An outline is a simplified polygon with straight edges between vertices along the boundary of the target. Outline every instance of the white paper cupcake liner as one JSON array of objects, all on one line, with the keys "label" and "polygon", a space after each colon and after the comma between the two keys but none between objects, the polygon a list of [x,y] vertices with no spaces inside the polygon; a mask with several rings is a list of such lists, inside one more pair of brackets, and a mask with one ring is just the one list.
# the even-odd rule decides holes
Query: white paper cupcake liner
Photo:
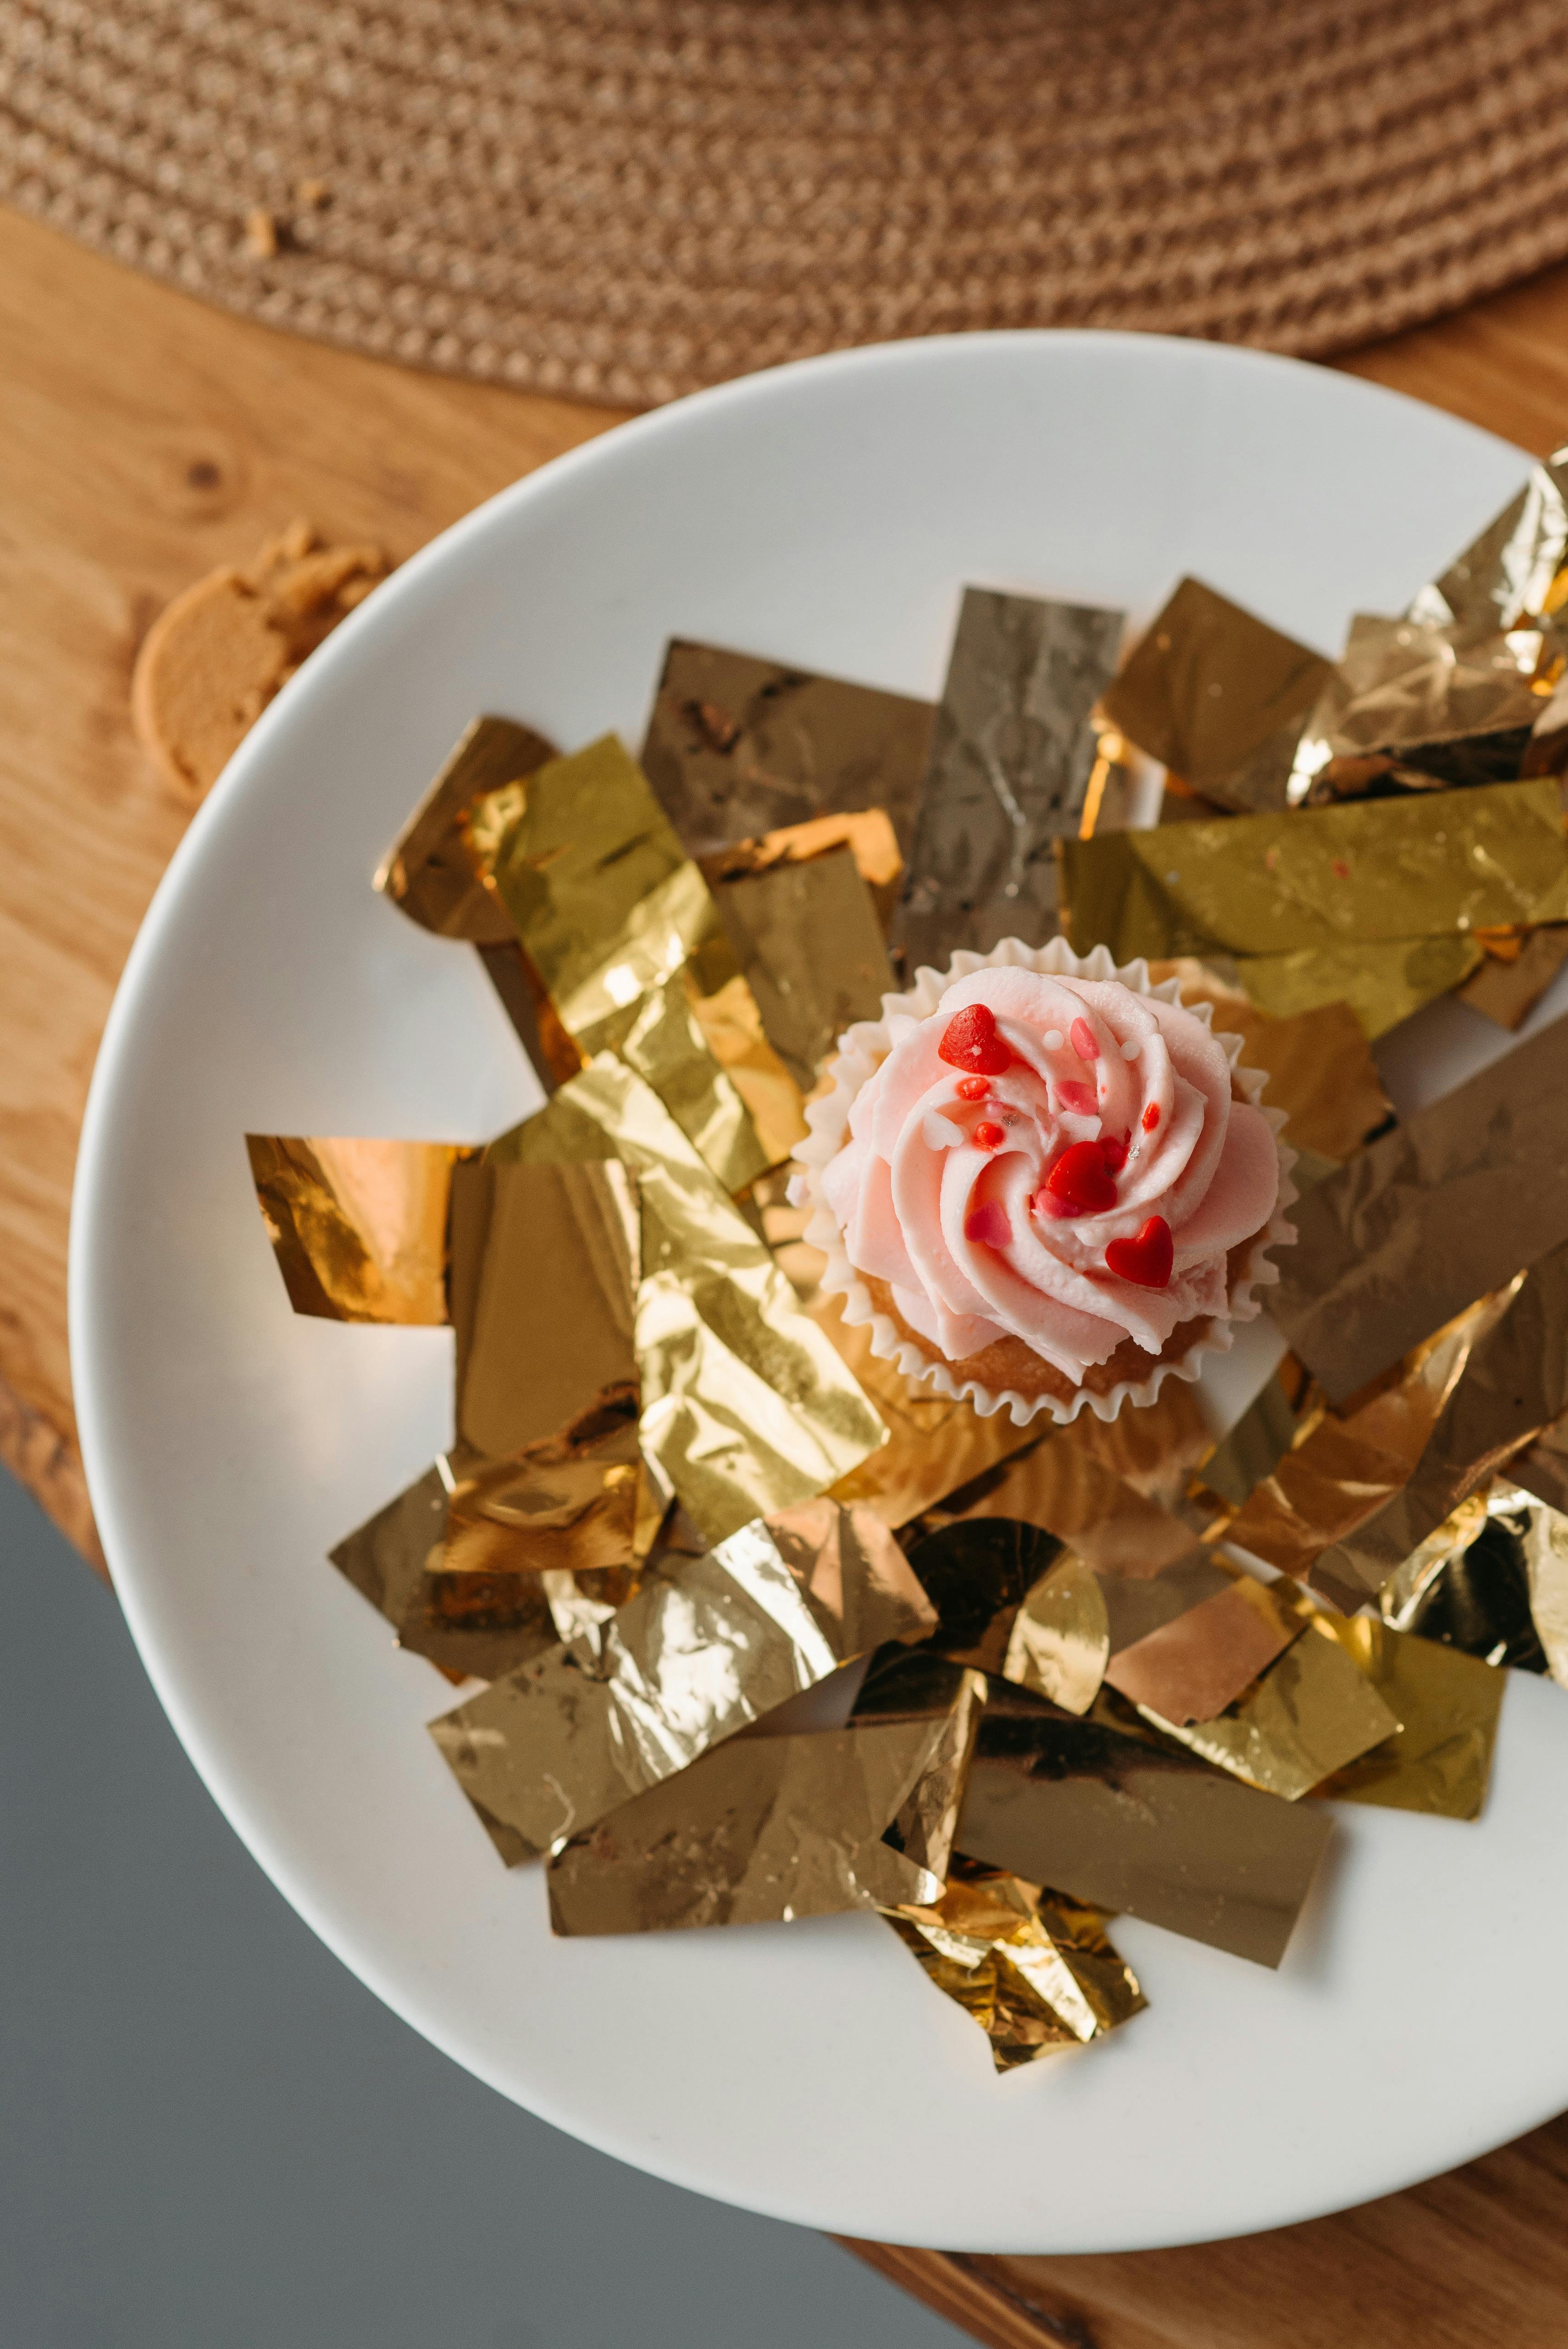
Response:
[{"label": "white paper cupcake liner", "polygon": [[[1087,1407],[1104,1422],[1113,1420],[1124,1405],[1152,1403],[1168,1377],[1195,1381],[1206,1356],[1231,1349],[1235,1323],[1254,1319],[1263,1309],[1256,1292],[1280,1278],[1268,1251],[1295,1239],[1287,1211],[1298,1195],[1291,1175],[1296,1153],[1280,1143],[1281,1184],[1271,1221],[1253,1240],[1244,1265],[1231,1287],[1228,1314],[1175,1360],[1161,1361],[1139,1382],[1122,1381],[1104,1394],[1082,1388],[1068,1401],[987,1389],[975,1380],[960,1380],[949,1363],[929,1358],[876,1303],[847,1257],[841,1230],[822,1195],[820,1174],[846,1141],[851,1104],[897,1040],[891,1023],[929,1017],[954,984],[987,967],[1020,968],[1050,976],[1118,980],[1131,991],[1179,1003],[1181,988],[1175,978],[1152,986],[1144,958],[1119,967],[1103,945],[1080,958],[1058,937],[1037,948],[1009,938],[985,955],[960,949],[945,974],[922,966],[906,993],[883,996],[882,1019],[851,1025],[828,1071],[834,1087],[806,1109],[810,1136],[797,1147],[793,1197],[814,1211],[804,1237],[828,1257],[821,1286],[826,1293],[841,1297],[846,1323],[870,1327],[872,1352],[954,1400],[967,1400],[982,1417],[1006,1408],[1018,1426],[1043,1413],[1066,1424]],[[1278,1139],[1284,1113],[1261,1104],[1266,1075],[1240,1066],[1243,1039],[1215,1030],[1242,1096],[1262,1110]],[[1212,1006],[1189,1006],[1193,1016],[1212,1026]]]}]

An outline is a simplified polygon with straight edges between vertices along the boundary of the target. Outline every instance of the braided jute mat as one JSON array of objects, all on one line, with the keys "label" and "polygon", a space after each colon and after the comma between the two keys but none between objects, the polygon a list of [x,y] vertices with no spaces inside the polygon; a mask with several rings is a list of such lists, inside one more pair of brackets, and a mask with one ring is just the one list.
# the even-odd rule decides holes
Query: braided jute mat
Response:
[{"label": "braided jute mat", "polygon": [[1568,254],[1568,8],[1563,0],[0,0],[0,197],[170,283],[274,325],[408,362],[601,401],[648,403],[764,365],[836,347],[936,331],[1037,325],[1140,326],[1325,354],[1437,314]]}]

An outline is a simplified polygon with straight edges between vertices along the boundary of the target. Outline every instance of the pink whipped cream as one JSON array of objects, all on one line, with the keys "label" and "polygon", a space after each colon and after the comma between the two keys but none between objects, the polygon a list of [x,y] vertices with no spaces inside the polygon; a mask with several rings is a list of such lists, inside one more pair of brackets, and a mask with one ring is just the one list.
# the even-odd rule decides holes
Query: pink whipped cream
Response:
[{"label": "pink whipped cream", "polygon": [[1228,1058],[1203,1021],[1181,1007],[1106,982],[992,967],[954,984],[928,1019],[891,1018],[892,1050],[852,1102],[848,1140],[822,1170],[821,1188],[856,1271],[888,1282],[903,1321],[955,1361],[1011,1333],[1075,1381],[1129,1338],[1157,1354],[1180,1322],[1228,1312],[1227,1251],[1266,1224],[1277,1197],[1280,1170],[1273,1129],[1260,1110],[1233,1099]]}]

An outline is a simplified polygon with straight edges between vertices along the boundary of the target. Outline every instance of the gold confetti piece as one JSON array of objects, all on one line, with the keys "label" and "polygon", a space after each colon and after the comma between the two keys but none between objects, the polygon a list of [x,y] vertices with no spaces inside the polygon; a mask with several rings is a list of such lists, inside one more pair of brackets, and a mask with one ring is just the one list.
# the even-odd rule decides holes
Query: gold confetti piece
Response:
[{"label": "gold confetti piece", "polygon": [[1533,629],[1470,639],[1453,629],[1416,620],[1361,615],[1353,618],[1346,649],[1301,733],[1289,785],[1290,799],[1314,803],[1400,789],[1419,792],[1495,783],[1516,776],[1542,703],[1533,680],[1562,664],[1553,646]]},{"label": "gold confetti piece", "polygon": [[524,947],[543,978],[562,1021],[586,1058],[613,1050],[649,1082],[725,1188],[737,1192],[761,1173],[768,1160],[741,1097],[711,1052],[692,1007],[740,978],[715,905],[699,870],[686,855],[640,771],[614,735],[488,795],[475,805],[469,827]]},{"label": "gold confetti piece", "polygon": [[933,1902],[897,1908],[887,1919],[934,1985],[972,2016],[987,2036],[996,2071],[1004,2073],[1058,2050],[1104,2036],[1148,2005],[1137,1979],[1106,1937],[1102,1912],[1006,1873],[965,1866]]},{"label": "gold confetti piece", "polygon": [[1326,1405],[1320,1391],[1294,1356],[1287,1355],[1239,1419],[1203,1462],[1198,1473],[1202,1488],[1233,1509],[1239,1509],[1295,1447],[1305,1442],[1326,1414]]},{"label": "gold confetti piece", "polygon": [[1527,1513],[1523,1539],[1530,1609],[1535,1630],[1551,1675],[1561,1684],[1568,1688],[1568,1516],[1537,1498],[1534,1506]]},{"label": "gold confetti piece", "polygon": [[885,808],[871,807],[859,811],[827,814],[799,823],[779,827],[756,839],[743,840],[697,859],[723,909],[723,884],[747,875],[771,872],[782,864],[820,858],[846,847],[872,896],[882,931],[890,926],[896,904],[904,864],[892,821]]},{"label": "gold confetti piece", "polygon": [[1139,1710],[1152,1725],[1214,1764],[1264,1793],[1292,1803],[1398,1732],[1402,1723],[1346,1649],[1314,1619],[1262,1675],[1253,1691],[1214,1719],[1185,1724],[1161,1716],[1145,1704]]},{"label": "gold confetti piece", "polygon": [[1553,1573],[1550,1522],[1556,1513],[1501,1477],[1473,1495],[1408,1559],[1379,1594],[1379,1612],[1391,1626],[1458,1649],[1492,1665],[1545,1673],[1550,1664],[1532,1611],[1537,1560],[1547,1568],[1541,1588],[1548,1607]]},{"label": "gold confetti piece", "polygon": [[418,925],[441,936],[482,944],[515,944],[516,927],[495,890],[483,880],[467,844],[467,817],[474,802],[490,792],[521,781],[560,754],[550,741],[529,728],[491,715],[472,719],[421,802],[394,843],[375,875],[373,885]]},{"label": "gold confetti piece", "polygon": [[882,1840],[899,1856],[925,1873],[929,1880],[925,1890],[907,1897],[935,1897],[950,1867],[964,1795],[986,1692],[984,1675],[965,1670],[954,1687],[937,1733],[884,1831]]},{"label": "gold confetti piece", "polygon": [[712,1543],[759,1515],[797,1503],[837,1483],[885,1440],[883,1424],[819,1326],[803,1312],[765,1245],[717,1185],[656,1095],[622,1062],[606,1053],[556,1094],[546,1109],[491,1145],[485,1163],[568,1163],[619,1156],[636,1178],[641,1202],[641,1270],[634,1320],[635,1352],[642,1382],[644,1454]]},{"label": "gold confetti piece", "polygon": [[882,1839],[944,1740],[945,1723],[903,1723],[797,1736],[738,1736],[567,1841],[550,1859],[547,1873],[552,1930],[559,1935],[630,1933],[807,1918],[937,1895],[942,1879]]},{"label": "gold confetti piece", "polygon": [[1163,1724],[1210,1723],[1264,1672],[1303,1630],[1302,1620],[1276,1602],[1264,1586],[1244,1576],[1119,1652],[1104,1673],[1110,1686]]},{"label": "gold confetti piece", "polygon": [[1194,1544],[1192,1529],[1107,1466],[1092,1440],[1076,1441],[1078,1422],[1070,1427],[1047,1433],[969,1486],[954,1493],[927,1513],[932,1527],[1010,1518],[1044,1528],[1068,1541],[1096,1571],[1149,1578],[1185,1557]]},{"label": "gold confetti piece", "polygon": [[490,1161],[459,1166],[453,1175],[450,1230],[450,1317],[457,1333],[457,1427],[459,1438],[478,1454],[499,1459],[553,1433],[606,1389],[637,1385],[638,1365],[634,1341],[634,1303],[640,1261],[639,1210],[634,1182],[622,1164],[508,1164]]},{"label": "gold confetti piece", "polygon": [[1102,714],[1142,750],[1174,771],[1194,792],[1223,805],[1253,811],[1283,806],[1301,726],[1332,673],[1329,661],[1273,628],[1196,578],[1182,579],[1101,698]]},{"label": "gold confetti piece", "polygon": [[935,730],[894,937],[911,969],[924,963],[944,970],[958,947],[987,952],[1007,936],[1040,945],[1058,929],[1057,843],[1078,832],[1099,745],[1089,713],[1112,676],[1124,618],[1119,612],[969,588],[965,592]]},{"label": "gold confetti piece", "polygon": [[895,986],[873,900],[849,848],[843,847],[807,862],[782,861],[768,870],[716,885],[718,910],[743,976],[755,998],[769,1040],[804,1094],[815,1085],[823,1063],[851,1023],[881,1018],[882,996]]},{"label": "gold confetti piece", "polygon": [[1360,1019],[1346,1000],[1321,1002],[1292,1017],[1273,1017],[1257,1008],[1240,988],[1227,984],[1206,964],[1188,957],[1150,964],[1150,977],[1155,984],[1175,976],[1183,1003],[1191,1009],[1206,1000],[1213,1007],[1215,1030],[1243,1038],[1242,1066],[1266,1073],[1262,1104],[1284,1112],[1286,1121],[1282,1138],[1292,1146],[1340,1161],[1351,1155],[1394,1114]]},{"label": "gold confetti piece", "polygon": [[888,812],[901,851],[906,854],[935,714],[932,704],[702,644],[676,639],[670,642],[643,753],[645,771],[688,853],[698,857],[789,827],[875,808]]},{"label": "gold confetti piece", "polygon": [[1568,912],[1568,863],[1556,782],[1549,779],[1481,788],[1442,802],[1440,821],[1427,802],[1394,799],[1113,834],[1061,845],[1070,942],[1080,954],[1104,942],[1119,960],[1228,954],[1237,957],[1242,984],[1261,1008],[1283,1017],[1339,997],[1353,1002],[1365,1024],[1385,995],[1399,1017],[1438,976],[1453,984],[1466,974],[1451,961],[1478,958],[1468,935],[1478,928],[1561,918]]},{"label": "gold confetti piece", "polygon": [[1105,1598],[1096,1576],[1084,1561],[1070,1552],[1061,1557],[1027,1591],[1014,1619],[1002,1668],[1005,1679],[1049,1699],[1064,1711],[1079,1716],[1088,1712],[1105,1677],[1109,1651],[1109,1624]]},{"label": "gold confetti piece", "polygon": [[1063,1719],[1022,1694],[1000,1702],[993,1682],[959,1825],[958,1845],[966,1855],[1036,1882],[1051,1883],[1109,1911],[1126,1911],[1270,1967],[1279,1963],[1332,1830],[1328,1816],[1308,1806],[1290,1806],[1221,1773],[1163,1737],[1122,1731],[1094,1716],[1083,1721]]},{"label": "gold confetti piece", "polygon": [[454,1145],[373,1139],[247,1135],[247,1148],[261,1211],[294,1311],[305,1315],[346,1320],[425,1326],[444,1324],[449,1319],[446,1291],[448,1207],[453,1168],[463,1153]]},{"label": "gold confetti piece", "polygon": [[1037,1526],[991,1517],[951,1525],[912,1543],[909,1560],[938,1618],[932,1645],[949,1660],[986,1672],[1004,1671],[1017,1614],[1026,1599],[1060,1561],[1063,1545]]},{"label": "gold confetti piece", "polygon": [[1472,1302],[1568,1239],[1568,1188],[1561,1174],[1568,1151],[1568,1021],[1558,1020],[1367,1147],[1307,1195],[1295,1212],[1297,1244],[1280,1257],[1280,1283],[1269,1293],[1269,1316],[1336,1402],[1351,1394]]},{"label": "gold confetti piece", "polygon": [[1234,1578],[1233,1569],[1218,1564],[1212,1547],[1196,1543],[1184,1557],[1150,1577],[1102,1571],[1097,1576],[1107,1609],[1110,1656],[1115,1657],[1229,1588]]},{"label": "gold confetti piece", "polygon": [[808,1133],[802,1092],[765,1031],[760,1008],[744,976],[738,976],[709,994],[690,999],[691,1014],[708,1049],[734,1087],[750,1116],[762,1151],[772,1166],[787,1159]]},{"label": "gold confetti piece", "polygon": [[1501,1707],[1508,1681],[1505,1673],[1456,1650],[1399,1632],[1370,1616],[1323,1619],[1357,1666],[1403,1725],[1398,1733],[1314,1789],[1319,1795],[1461,1819],[1478,1819],[1484,1806]]},{"label": "gold confetti piece", "polygon": [[540,1658],[429,1725],[431,1733],[509,1866],[594,1826],[620,1805],[674,1774],[788,1698],[825,1678],[850,1656],[887,1640],[919,1640],[934,1629],[934,1611],[881,1521],[827,1506],[752,1523],[668,1580],[649,1586],[598,1632]]},{"label": "gold confetti piece", "polygon": [[573,1572],[628,1568],[637,1555],[637,1528],[641,1485],[636,1385],[608,1388],[560,1431],[498,1457],[459,1446],[439,1462],[449,1495],[446,1547],[433,1569],[451,1574],[560,1570]]},{"label": "gold confetti piece", "polygon": [[1455,628],[1462,637],[1481,637],[1555,614],[1564,601],[1564,564],[1568,550],[1568,451],[1561,449],[1532,468],[1526,483],[1439,579],[1418,592],[1408,609],[1411,617],[1433,626]]}]

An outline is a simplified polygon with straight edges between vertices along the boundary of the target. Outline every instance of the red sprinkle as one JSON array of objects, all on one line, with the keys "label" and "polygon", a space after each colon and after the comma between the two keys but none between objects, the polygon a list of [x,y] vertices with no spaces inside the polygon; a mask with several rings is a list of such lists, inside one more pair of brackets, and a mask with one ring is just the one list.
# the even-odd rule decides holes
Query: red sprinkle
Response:
[{"label": "red sprinkle", "polygon": [[973,1140],[976,1145],[988,1149],[996,1149],[1006,1141],[1006,1132],[1001,1124],[989,1120],[981,1122],[974,1128]]},{"label": "red sprinkle", "polygon": [[1055,1162],[1046,1178],[1045,1189],[1056,1199],[1064,1203],[1071,1213],[1102,1212],[1116,1206],[1116,1186],[1099,1143],[1084,1142],[1070,1145]]},{"label": "red sprinkle", "polygon": [[978,1076],[967,1076],[957,1081],[956,1092],[961,1099],[973,1102],[985,1098],[989,1091],[989,1086],[985,1078]]},{"label": "red sprinkle", "polygon": [[1076,1054],[1081,1061],[1091,1061],[1099,1057],[1099,1047],[1087,1022],[1080,1017],[1072,1022],[1069,1031],[1069,1040]]},{"label": "red sprinkle", "polygon": [[1169,1285],[1173,1267],[1173,1244],[1170,1226],[1161,1216],[1150,1216],[1133,1238],[1115,1238],[1108,1245],[1104,1257],[1109,1271],[1132,1284],[1151,1288],[1163,1288]]},{"label": "red sprinkle", "polygon": [[1119,1174],[1125,1165],[1129,1153],[1130,1136],[1127,1135],[1118,1140],[1109,1136],[1101,1136],[1099,1145],[1108,1168],[1112,1174]]},{"label": "red sprinkle", "polygon": [[1158,1127],[1161,1118],[1161,1111],[1158,1102],[1150,1102],[1144,1111],[1141,1121],[1143,1128],[1146,1132],[1152,1132]]},{"label": "red sprinkle", "polygon": [[971,1209],[965,1218],[964,1232],[965,1240],[995,1247],[1006,1247],[1012,1237],[1010,1225],[1005,1209],[995,1201],[986,1201]]},{"label": "red sprinkle", "polygon": [[1064,1108],[1078,1114],[1094,1115],[1099,1106],[1095,1091],[1090,1085],[1072,1081],[1057,1081],[1056,1088],[1057,1097]]},{"label": "red sprinkle", "polygon": [[972,1004],[958,1011],[949,1022],[938,1046],[939,1057],[950,1064],[984,1076],[1000,1075],[1012,1064],[1014,1054],[997,1031],[995,1016],[984,1004]]}]

